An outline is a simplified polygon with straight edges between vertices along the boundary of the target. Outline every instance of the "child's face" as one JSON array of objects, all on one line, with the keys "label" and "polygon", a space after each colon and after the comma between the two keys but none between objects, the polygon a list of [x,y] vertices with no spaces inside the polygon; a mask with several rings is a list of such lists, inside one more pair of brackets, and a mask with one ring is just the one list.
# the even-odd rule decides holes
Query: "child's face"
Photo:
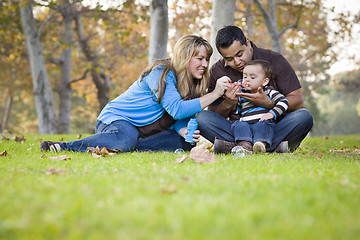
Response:
[{"label": "child's face", "polygon": [[254,93],[258,92],[258,88],[261,87],[266,86],[270,79],[266,78],[265,79],[265,74],[263,70],[260,65],[250,65],[245,67],[243,71],[243,80],[246,84],[246,89],[248,90],[252,93]]}]

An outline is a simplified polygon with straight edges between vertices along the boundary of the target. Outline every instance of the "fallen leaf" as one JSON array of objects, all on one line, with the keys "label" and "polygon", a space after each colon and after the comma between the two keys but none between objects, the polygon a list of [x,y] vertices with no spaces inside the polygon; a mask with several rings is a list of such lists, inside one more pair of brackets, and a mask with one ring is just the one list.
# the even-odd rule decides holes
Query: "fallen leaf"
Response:
[{"label": "fallen leaf", "polygon": [[55,168],[52,168],[45,171],[41,171],[43,172],[47,175],[51,175],[54,174],[58,175],[62,174],[66,172],[68,172],[68,170],[59,170]]},{"label": "fallen leaf", "polygon": [[102,156],[95,153],[91,153],[94,158],[101,158]]},{"label": "fallen leaf", "polygon": [[202,144],[202,145],[192,148],[190,152],[190,158],[196,162],[199,163],[213,163],[217,162],[217,161],[214,154],[212,153]]},{"label": "fallen leaf", "polygon": [[169,188],[163,189],[161,190],[162,194],[172,194],[176,192],[176,185],[173,184],[168,187]]},{"label": "fallen leaf", "polygon": [[191,158],[193,160],[197,163],[213,163],[217,162],[215,155],[206,148],[206,144],[202,144],[202,145],[192,148],[190,152],[190,156],[184,155],[179,159],[177,159],[177,163],[181,163],[185,161],[187,158]]},{"label": "fallen leaf", "polygon": [[348,148],[343,148],[339,150],[337,149],[330,149],[330,152],[338,153],[341,152],[347,152],[352,151]]},{"label": "fallen leaf", "polygon": [[17,142],[20,142],[21,143],[25,141],[26,140],[24,136],[15,136],[15,139],[13,139]]},{"label": "fallen leaf", "polygon": [[123,150],[115,149],[109,149],[105,147],[101,148],[101,150],[98,146],[96,147],[89,147],[88,146],[87,151],[91,153],[94,158],[96,158],[108,156],[113,156],[117,153],[123,152],[121,151]]},{"label": "fallen leaf", "polygon": [[2,136],[2,140],[10,141],[8,140],[11,140],[3,135]]},{"label": "fallen leaf", "polygon": [[5,149],[4,151],[0,153],[1,158],[2,157],[5,156],[9,156],[9,155]]},{"label": "fallen leaf", "polygon": [[69,156],[65,155],[59,155],[61,156],[51,157],[47,157],[51,160],[58,161],[66,160],[70,160],[71,158]]},{"label": "fallen leaf", "polygon": [[189,156],[185,155],[184,155],[180,158],[176,159],[177,164],[178,163],[183,163],[187,158],[191,158]]}]

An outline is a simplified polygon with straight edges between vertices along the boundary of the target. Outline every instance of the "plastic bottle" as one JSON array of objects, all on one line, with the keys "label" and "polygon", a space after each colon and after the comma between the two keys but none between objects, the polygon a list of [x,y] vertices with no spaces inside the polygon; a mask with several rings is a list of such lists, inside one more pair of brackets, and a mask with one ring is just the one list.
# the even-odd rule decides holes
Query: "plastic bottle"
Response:
[{"label": "plastic bottle", "polygon": [[188,123],[187,128],[187,133],[185,137],[185,141],[189,143],[196,143],[192,140],[194,140],[192,136],[193,135],[195,130],[197,130],[198,123],[197,122],[195,118],[191,118]]},{"label": "plastic bottle", "polygon": [[233,147],[233,148],[231,152],[233,153],[231,154],[237,157],[242,158],[249,153],[247,152],[249,151],[245,150],[242,146],[237,146]]}]

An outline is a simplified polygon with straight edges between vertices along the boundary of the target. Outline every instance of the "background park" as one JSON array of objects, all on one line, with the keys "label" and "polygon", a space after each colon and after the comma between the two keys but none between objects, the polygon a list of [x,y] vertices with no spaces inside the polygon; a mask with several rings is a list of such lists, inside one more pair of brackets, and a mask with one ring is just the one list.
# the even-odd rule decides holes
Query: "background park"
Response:
[{"label": "background park", "polygon": [[[0,88],[1,92],[0,147],[0,239],[331,239],[360,239],[360,164],[360,58],[358,54],[360,34],[360,5],[358,0],[337,1],[323,0],[192,0],[103,1],[79,0],[40,1],[0,0]],[[294,68],[301,82],[306,107],[314,115],[314,127],[299,149],[290,154],[253,155],[240,158],[230,155],[216,155],[217,163],[201,164],[188,160],[180,164],[175,161],[182,156],[177,153],[125,153],[112,156],[102,153],[96,155],[68,152],[62,154],[42,153],[39,148],[41,140],[68,141],[93,134],[96,117],[105,104],[123,92],[137,79],[144,68],[155,59],[168,57],[168,53],[178,39],[185,34],[197,34],[212,42],[217,29],[230,24],[238,25],[257,46],[281,52]],[[220,57],[215,50],[211,63]]]}]

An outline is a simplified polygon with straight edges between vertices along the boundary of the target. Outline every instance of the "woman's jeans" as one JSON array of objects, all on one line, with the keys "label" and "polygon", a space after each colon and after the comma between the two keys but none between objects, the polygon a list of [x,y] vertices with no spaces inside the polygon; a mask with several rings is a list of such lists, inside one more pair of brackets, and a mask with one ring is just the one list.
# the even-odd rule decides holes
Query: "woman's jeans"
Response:
[{"label": "woman's jeans", "polygon": [[[281,141],[288,141],[290,151],[294,151],[299,146],[302,141],[306,136],[311,129],[313,125],[313,118],[311,114],[308,110],[302,108],[295,111],[286,114],[280,121],[276,123],[274,131],[274,136],[273,143],[269,151],[273,151],[279,145]],[[205,110],[197,114],[196,118],[198,122],[198,129],[200,130],[200,134],[207,139],[212,142],[214,142],[215,138],[231,142],[235,142],[234,136],[231,128],[232,122],[226,119],[217,113],[210,111]]]},{"label": "woman's jeans", "polygon": [[65,142],[60,143],[61,148],[64,150],[69,150],[85,152],[88,147],[105,147],[109,149],[115,149],[122,150],[122,152],[127,152],[136,150],[141,151],[174,151],[179,148],[181,148],[186,151],[191,149],[194,146],[185,142],[183,138],[177,134],[175,130],[171,130],[169,129],[145,138],[139,138],[139,133],[136,127],[127,121],[123,120],[113,121],[111,124],[105,124],[98,120],[95,127],[95,134],[83,139],[65,143]]},{"label": "woman's jeans", "polygon": [[274,132],[275,122],[271,120],[267,120],[265,121],[259,121],[255,123],[249,123],[241,121],[236,121],[231,125],[231,129],[233,133],[234,139],[235,142],[240,141],[247,141],[252,143],[253,144],[258,141],[263,142],[268,144],[265,145],[270,147],[268,149],[272,148],[271,147],[274,136]]}]

